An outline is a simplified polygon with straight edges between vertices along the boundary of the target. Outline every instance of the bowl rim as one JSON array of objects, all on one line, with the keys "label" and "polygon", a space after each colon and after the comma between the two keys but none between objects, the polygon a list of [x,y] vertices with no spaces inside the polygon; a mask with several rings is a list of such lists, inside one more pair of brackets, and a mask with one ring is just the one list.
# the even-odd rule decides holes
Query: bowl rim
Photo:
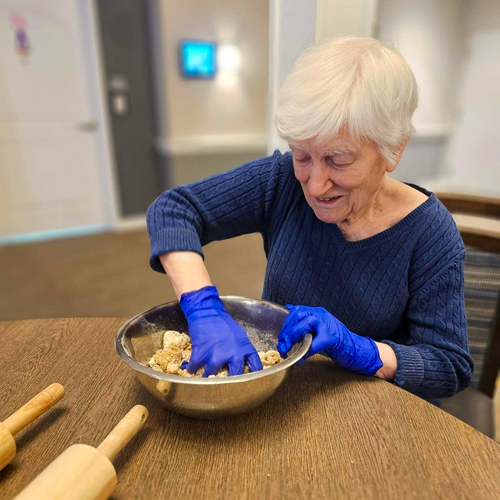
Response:
[{"label": "bowl rim", "polygon": [[[169,374],[157,371],[138,362],[128,353],[122,341],[129,326],[140,318],[162,307],[178,304],[178,300],[175,300],[158,305],[139,313],[125,322],[119,329],[114,340],[115,346],[115,350],[120,358],[124,362],[135,371],[156,379],[161,381],[191,385],[212,385],[244,383],[271,375],[294,365],[306,354],[310,347],[312,342],[312,334],[306,334],[299,349],[292,355],[288,357],[282,362],[267,369],[247,374],[224,377],[215,377],[209,378],[195,377],[183,377],[179,375]],[[263,303],[288,313],[288,309],[278,304],[261,299],[255,299],[241,296],[231,295],[224,295],[220,299],[230,299],[247,300],[258,303]]]}]

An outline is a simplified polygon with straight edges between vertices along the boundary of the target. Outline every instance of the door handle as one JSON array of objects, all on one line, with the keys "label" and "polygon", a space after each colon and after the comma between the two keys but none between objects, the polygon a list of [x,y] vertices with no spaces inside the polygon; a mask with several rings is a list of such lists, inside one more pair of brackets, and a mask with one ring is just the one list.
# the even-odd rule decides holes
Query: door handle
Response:
[{"label": "door handle", "polygon": [[98,126],[98,122],[96,121],[85,121],[77,124],[77,129],[82,132],[93,132],[97,130]]}]

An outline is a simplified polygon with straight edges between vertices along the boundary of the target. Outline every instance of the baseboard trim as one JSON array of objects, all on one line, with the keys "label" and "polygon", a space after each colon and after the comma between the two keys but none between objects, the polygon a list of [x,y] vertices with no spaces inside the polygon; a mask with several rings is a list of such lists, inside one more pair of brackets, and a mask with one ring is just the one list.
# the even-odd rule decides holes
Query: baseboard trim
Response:
[{"label": "baseboard trim", "polygon": [[0,236],[0,246],[25,244],[39,242],[56,239],[85,236],[110,230],[113,226],[106,224],[101,224],[99,225],[95,225],[81,226],[51,230]]}]

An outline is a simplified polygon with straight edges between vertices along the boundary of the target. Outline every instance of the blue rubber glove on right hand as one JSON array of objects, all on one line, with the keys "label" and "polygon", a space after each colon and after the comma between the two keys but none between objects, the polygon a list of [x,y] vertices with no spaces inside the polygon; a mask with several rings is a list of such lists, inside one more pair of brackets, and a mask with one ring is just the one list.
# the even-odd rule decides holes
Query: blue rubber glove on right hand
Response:
[{"label": "blue rubber glove on right hand", "polygon": [[199,290],[182,294],[180,301],[180,305],[187,319],[192,345],[192,355],[186,369],[191,373],[195,373],[205,364],[205,371],[203,377],[216,374],[227,363],[230,376],[242,374],[245,362],[247,363],[251,372],[263,369],[258,353],[251,343],[245,331],[227,312],[220,298],[216,286],[208,286]]},{"label": "blue rubber glove on right hand", "polygon": [[358,335],[352,332],[340,321],[325,309],[320,307],[296,306],[286,305],[290,311],[279,334],[279,342],[277,348],[282,357],[286,357],[288,352],[294,344],[303,339],[306,333],[312,333],[313,339],[310,349],[303,359],[310,357],[320,352],[324,352],[334,361],[342,367],[365,375],[372,376],[383,366],[377,346],[371,338]]}]

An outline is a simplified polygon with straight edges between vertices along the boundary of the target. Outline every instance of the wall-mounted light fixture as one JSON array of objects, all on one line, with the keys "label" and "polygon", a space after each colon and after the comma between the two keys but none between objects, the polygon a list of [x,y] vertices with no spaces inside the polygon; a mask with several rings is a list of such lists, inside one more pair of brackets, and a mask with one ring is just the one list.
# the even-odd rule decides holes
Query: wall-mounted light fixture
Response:
[{"label": "wall-mounted light fixture", "polygon": [[222,74],[236,74],[240,70],[241,62],[241,57],[239,47],[235,45],[225,44],[219,44],[217,52],[217,61],[218,71]]}]

